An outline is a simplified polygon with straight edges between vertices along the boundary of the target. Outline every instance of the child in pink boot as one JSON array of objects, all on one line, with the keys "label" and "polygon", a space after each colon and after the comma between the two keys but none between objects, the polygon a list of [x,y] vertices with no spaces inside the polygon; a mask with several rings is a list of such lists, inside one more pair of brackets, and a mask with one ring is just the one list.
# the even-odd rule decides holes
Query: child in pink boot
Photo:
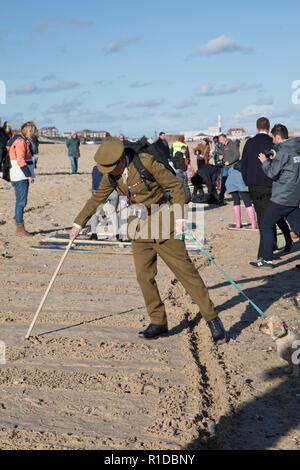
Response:
[{"label": "child in pink boot", "polygon": [[241,199],[243,200],[247,213],[248,216],[251,223],[251,229],[255,229],[259,228],[257,226],[255,212],[248,192],[239,192],[237,191],[230,194],[233,198],[234,204],[234,212],[236,224],[236,228],[240,228],[242,227],[241,218],[241,204],[240,206]]}]

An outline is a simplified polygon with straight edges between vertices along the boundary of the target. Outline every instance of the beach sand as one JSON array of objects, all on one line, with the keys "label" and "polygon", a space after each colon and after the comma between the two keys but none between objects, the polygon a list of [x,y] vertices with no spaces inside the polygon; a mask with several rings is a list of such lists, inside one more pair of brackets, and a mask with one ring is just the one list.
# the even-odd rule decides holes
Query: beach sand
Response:
[{"label": "beach sand", "polygon": [[[28,203],[24,219],[27,230],[35,233],[35,238],[29,239],[16,237],[14,219],[14,193],[9,183],[0,180],[0,339],[6,344],[6,363],[0,366],[0,449],[162,449],[166,450],[195,449],[300,449],[300,380],[291,379],[282,372],[286,364],[278,357],[273,341],[259,332],[260,319],[257,313],[218,270],[202,255],[192,256],[224,324],[233,337],[228,344],[217,347],[212,342],[209,330],[198,309],[165,265],[159,260],[158,286],[167,308],[170,336],[148,342],[138,337],[137,332],[148,324],[148,318],[137,282],[130,247],[80,247],[70,251],[42,310],[29,340],[23,339],[64,250],[40,250],[40,242],[58,234],[67,235],[75,217],[91,194],[91,172],[96,146],[82,146],[78,175],[72,175],[65,145],[41,145],[35,183],[30,188]],[[293,328],[299,330],[300,292],[300,273],[294,270],[300,254],[295,251],[276,260],[278,267],[270,273],[253,268],[248,264],[257,257],[258,231],[228,231],[227,225],[234,222],[230,199],[224,207],[209,206],[205,211],[205,235],[208,240],[205,248],[246,293],[266,314],[277,313]],[[243,222],[248,222],[244,207],[242,211]],[[283,236],[279,234],[279,246],[283,247]]]}]

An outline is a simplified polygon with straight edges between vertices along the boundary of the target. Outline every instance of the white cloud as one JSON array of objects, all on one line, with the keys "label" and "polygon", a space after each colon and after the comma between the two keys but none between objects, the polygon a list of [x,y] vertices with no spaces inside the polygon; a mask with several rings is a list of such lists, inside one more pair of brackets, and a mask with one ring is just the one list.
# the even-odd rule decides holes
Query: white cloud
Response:
[{"label": "white cloud", "polygon": [[260,105],[254,104],[250,105],[249,105],[244,108],[239,112],[234,115],[234,119],[237,120],[245,118],[261,116],[269,116],[275,112],[275,109],[273,105],[267,104]]},{"label": "white cloud", "polygon": [[75,123],[83,125],[89,126],[89,123],[108,123],[121,122],[133,120],[137,118],[122,114],[113,115],[103,112],[97,112],[86,110],[70,117]]},{"label": "white cloud", "polygon": [[108,44],[104,49],[107,55],[108,54],[117,52],[121,49],[135,43],[139,41],[139,38],[137,37],[133,37],[129,38],[117,41],[113,41]]},{"label": "white cloud", "polygon": [[90,20],[80,18],[70,17],[67,18],[63,21],[59,23],[57,22],[57,18],[53,16],[49,16],[40,19],[35,26],[31,34],[32,39],[40,34],[50,27],[58,28],[75,27],[81,27],[92,26],[93,22]]},{"label": "white cloud", "polygon": [[47,74],[49,75],[44,75],[46,76],[42,77],[41,81],[45,82],[46,81],[50,81],[56,78],[57,77],[53,74]]},{"label": "white cloud", "polygon": [[187,99],[180,102],[174,106],[176,110],[177,109],[183,109],[198,106],[198,101],[192,98],[193,99]]},{"label": "white cloud", "polygon": [[151,82],[143,82],[136,81],[132,82],[129,86],[132,88],[139,88],[146,87],[151,85]]},{"label": "white cloud", "polygon": [[273,105],[274,101],[275,100],[271,97],[266,97],[258,99],[255,103],[257,105]]},{"label": "white cloud", "polygon": [[150,99],[146,100],[143,100],[129,103],[126,107],[129,108],[135,108],[144,107],[149,108],[159,106],[164,103],[164,100],[162,99]]},{"label": "white cloud", "polygon": [[198,96],[216,96],[232,94],[244,89],[250,89],[243,83],[236,83],[236,84],[224,86],[218,89],[215,89],[212,84],[207,84],[203,85],[198,89],[197,89],[195,94]]},{"label": "white cloud", "polygon": [[25,85],[20,87],[15,90],[15,94],[20,95],[22,95],[35,94],[40,92],[40,89],[34,84],[28,84],[30,85]]},{"label": "white cloud", "polygon": [[124,104],[124,101],[116,101],[118,102],[113,102],[109,104],[106,105],[106,108],[110,108],[114,107],[121,106]]},{"label": "white cloud", "polygon": [[205,44],[197,48],[192,55],[195,56],[209,56],[223,53],[227,52],[231,53],[236,52],[248,52],[252,50],[252,48],[248,46],[244,46],[240,45],[232,38],[223,34],[218,37],[211,40]]},{"label": "white cloud", "polygon": [[66,115],[71,113],[75,111],[77,111],[78,107],[82,106],[83,103],[76,99],[75,99],[68,101],[69,100],[65,100],[60,104],[56,105],[52,105],[46,112],[45,114],[64,114]]},{"label": "white cloud", "polygon": [[55,24],[56,22],[56,17],[48,16],[49,17],[45,17],[39,20],[35,26],[31,34],[31,37],[34,38],[38,35],[44,31],[50,26]]},{"label": "white cloud", "polygon": [[59,81],[50,87],[44,89],[43,91],[48,92],[52,92],[63,91],[71,89],[73,89],[79,86],[79,83],[71,81]]},{"label": "white cloud", "polygon": [[101,80],[94,82],[98,85],[105,86],[105,87],[110,86],[113,84],[113,81],[109,80]]},{"label": "white cloud", "polygon": [[32,83],[32,84],[22,86],[16,89],[14,92],[17,95],[27,95],[31,94],[48,93],[63,91],[65,91],[79,87],[79,83],[71,81],[57,81],[57,82],[49,87],[43,88],[44,87],[39,87],[36,85]]}]

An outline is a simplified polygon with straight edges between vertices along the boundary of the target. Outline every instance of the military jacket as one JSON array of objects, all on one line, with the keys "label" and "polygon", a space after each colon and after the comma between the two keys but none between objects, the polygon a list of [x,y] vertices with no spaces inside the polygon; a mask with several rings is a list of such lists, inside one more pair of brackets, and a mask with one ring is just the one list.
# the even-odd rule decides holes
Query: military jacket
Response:
[{"label": "military jacket", "polygon": [[[148,154],[140,153],[139,157],[145,168],[152,174],[156,181],[154,182],[147,180],[148,190],[139,173],[132,162],[130,162],[127,169],[117,180],[117,185],[116,189],[120,195],[126,197],[129,208],[128,229],[128,237],[132,239],[145,241],[162,240],[169,238],[164,233],[163,227],[168,232],[168,226],[170,226],[170,238],[174,236],[174,220],[180,218],[184,218],[185,193],[182,185],[178,179],[158,161]],[[105,203],[107,199],[114,189],[107,174],[104,174],[98,189],[87,202],[82,210],[73,222],[83,228],[100,205]],[[155,217],[155,208],[151,214],[150,209],[153,204],[158,209],[158,206],[164,200],[165,192],[168,192],[170,196],[170,201],[159,210],[160,214]],[[159,217],[159,226],[155,228],[154,233],[152,229],[157,222],[157,217]],[[172,211],[175,206],[175,212]]]}]

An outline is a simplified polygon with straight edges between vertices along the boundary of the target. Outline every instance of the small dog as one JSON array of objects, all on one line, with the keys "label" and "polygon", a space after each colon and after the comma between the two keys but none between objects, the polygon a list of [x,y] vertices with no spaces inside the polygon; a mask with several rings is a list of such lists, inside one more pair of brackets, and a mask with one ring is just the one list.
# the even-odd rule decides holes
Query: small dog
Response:
[{"label": "small dog", "polygon": [[[290,332],[287,327],[283,321],[278,317],[279,316],[274,315],[265,319],[260,326],[259,330],[263,333],[271,337],[276,343],[278,353],[280,357],[289,363],[289,367],[285,371],[286,373],[291,374],[295,378],[299,376],[300,368],[300,361],[299,352],[297,356],[297,348],[300,349],[300,333]],[[295,361],[299,363],[297,365]]]}]

